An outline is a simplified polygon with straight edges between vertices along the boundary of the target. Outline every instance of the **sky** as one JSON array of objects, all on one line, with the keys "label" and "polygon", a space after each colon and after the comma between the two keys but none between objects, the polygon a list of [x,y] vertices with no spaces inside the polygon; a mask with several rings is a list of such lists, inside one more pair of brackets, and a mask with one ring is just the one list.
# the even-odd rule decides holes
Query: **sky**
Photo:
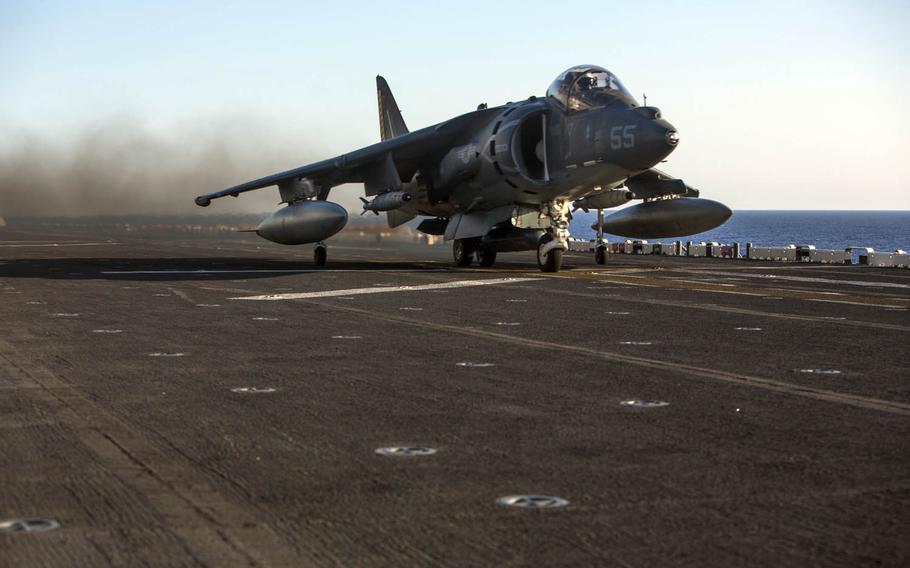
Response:
[{"label": "sky", "polygon": [[[591,63],[609,68],[641,100],[642,92],[681,133],[681,143],[662,168],[735,209],[910,209],[910,33],[910,1],[748,2],[434,2],[138,2],[0,1],[0,214],[191,213],[193,196],[375,143],[379,137],[374,76],[385,75],[412,131],[474,109],[482,101],[494,105],[543,94],[554,77],[573,64]],[[223,213],[273,209],[278,195],[269,189],[215,206]],[[349,185],[334,190],[332,197],[353,208],[361,188]]]}]

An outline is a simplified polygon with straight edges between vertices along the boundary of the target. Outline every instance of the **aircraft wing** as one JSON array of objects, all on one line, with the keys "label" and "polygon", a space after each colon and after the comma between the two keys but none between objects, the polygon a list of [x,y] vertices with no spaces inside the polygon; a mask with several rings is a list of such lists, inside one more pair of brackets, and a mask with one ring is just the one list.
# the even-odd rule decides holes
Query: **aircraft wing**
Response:
[{"label": "aircraft wing", "polygon": [[307,179],[318,192],[318,199],[326,199],[331,188],[344,183],[363,182],[367,184],[367,195],[379,193],[382,185],[396,178],[399,185],[402,180],[409,180],[422,164],[441,158],[444,153],[457,142],[462,135],[487,120],[490,114],[500,111],[495,108],[487,108],[468,113],[439,124],[393,138],[329,159],[271,175],[218,191],[195,197],[196,205],[207,207],[213,199],[229,196],[237,197],[242,193],[272,186],[289,186]]}]

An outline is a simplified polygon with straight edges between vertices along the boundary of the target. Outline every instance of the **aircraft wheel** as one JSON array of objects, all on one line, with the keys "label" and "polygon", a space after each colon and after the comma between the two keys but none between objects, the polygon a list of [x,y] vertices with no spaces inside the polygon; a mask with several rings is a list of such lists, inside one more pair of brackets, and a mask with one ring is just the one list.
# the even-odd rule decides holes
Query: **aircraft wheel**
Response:
[{"label": "aircraft wheel", "polygon": [[475,239],[456,239],[453,244],[453,255],[456,266],[463,267],[470,266],[476,247],[476,243]]},{"label": "aircraft wheel", "polygon": [[496,258],[496,251],[495,251],[483,246],[479,246],[476,251],[476,255],[478,264],[483,267],[488,267],[492,266],[495,262]]},{"label": "aircraft wheel", "polygon": [[315,265],[321,267],[326,266],[327,262],[327,247],[322,244],[317,244],[314,249],[314,261]]},{"label": "aircraft wheel", "polygon": [[600,264],[601,265],[606,264],[607,257],[607,253],[606,248],[602,245],[598,245],[595,250],[595,260],[596,264]]},{"label": "aircraft wheel", "polygon": [[539,268],[543,272],[558,272],[561,267],[562,257],[564,251],[558,248],[552,249],[546,253],[543,252],[544,247],[553,240],[552,236],[547,234],[542,237],[538,245],[537,260]]}]

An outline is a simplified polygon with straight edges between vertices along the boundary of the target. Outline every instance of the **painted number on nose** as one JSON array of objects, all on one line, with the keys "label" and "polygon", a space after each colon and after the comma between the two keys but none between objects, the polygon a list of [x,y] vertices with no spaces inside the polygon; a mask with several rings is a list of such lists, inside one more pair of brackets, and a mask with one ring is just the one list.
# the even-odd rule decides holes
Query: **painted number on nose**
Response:
[{"label": "painted number on nose", "polygon": [[635,135],[634,131],[638,125],[627,125],[625,126],[613,126],[610,131],[610,145],[611,149],[616,150],[624,148],[635,148]]}]

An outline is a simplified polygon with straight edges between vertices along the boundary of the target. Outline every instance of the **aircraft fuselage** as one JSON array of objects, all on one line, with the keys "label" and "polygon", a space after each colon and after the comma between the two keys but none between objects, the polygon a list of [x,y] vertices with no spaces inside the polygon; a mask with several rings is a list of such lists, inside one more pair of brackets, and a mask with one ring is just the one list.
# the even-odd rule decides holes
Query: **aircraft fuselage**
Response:
[{"label": "aircraft fuselage", "polygon": [[511,204],[539,205],[556,200],[570,200],[590,192],[596,187],[610,188],[621,184],[629,176],[646,170],[658,163],[673,151],[678,141],[675,128],[661,117],[658,109],[619,101],[610,107],[568,113],[550,100],[533,97],[525,101],[506,105],[472,136],[443,156],[429,178],[422,179],[410,186],[416,199],[405,207],[417,214],[447,216],[460,211],[484,211]]}]

